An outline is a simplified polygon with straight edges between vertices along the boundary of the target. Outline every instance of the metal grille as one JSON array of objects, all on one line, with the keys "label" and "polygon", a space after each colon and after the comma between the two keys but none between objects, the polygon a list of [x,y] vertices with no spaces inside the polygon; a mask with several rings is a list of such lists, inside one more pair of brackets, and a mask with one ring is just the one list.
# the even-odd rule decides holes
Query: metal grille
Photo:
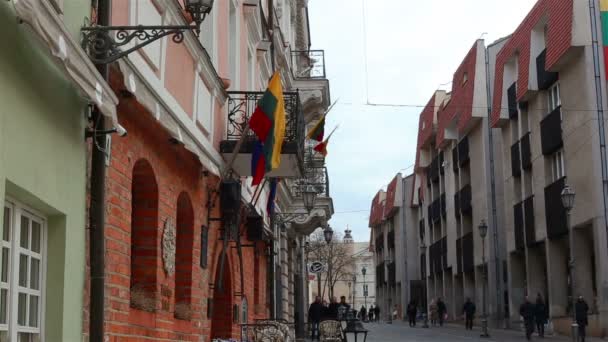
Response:
[{"label": "metal grille", "polygon": [[292,59],[292,69],[294,78],[299,79],[326,79],[324,50],[304,50],[302,51],[292,51],[291,55]]},{"label": "metal grille", "polygon": [[[263,96],[265,92],[229,92],[228,109],[227,140],[239,140],[243,134],[246,125],[256,108],[258,103]],[[297,92],[283,92],[286,116],[286,125],[285,142],[296,142],[303,148],[305,124],[299,97]],[[247,136],[247,140],[255,141],[255,136],[254,132],[250,130]]]}]

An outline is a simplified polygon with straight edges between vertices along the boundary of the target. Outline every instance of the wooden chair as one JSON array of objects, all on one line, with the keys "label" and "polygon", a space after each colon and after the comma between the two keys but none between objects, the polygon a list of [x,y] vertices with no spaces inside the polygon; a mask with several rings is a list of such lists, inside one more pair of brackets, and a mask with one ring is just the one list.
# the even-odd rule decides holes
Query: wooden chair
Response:
[{"label": "wooden chair", "polygon": [[321,322],[319,326],[320,334],[320,342],[343,342],[342,336],[342,332],[341,325],[339,321],[331,320],[327,320]]}]

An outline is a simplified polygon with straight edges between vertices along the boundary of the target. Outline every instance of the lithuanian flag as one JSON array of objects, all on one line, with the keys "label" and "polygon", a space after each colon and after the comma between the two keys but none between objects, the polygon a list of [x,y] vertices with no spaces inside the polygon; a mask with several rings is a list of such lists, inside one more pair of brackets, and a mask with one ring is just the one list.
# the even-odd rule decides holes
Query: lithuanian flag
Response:
[{"label": "lithuanian flag", "polygon": [[329,140],[335,131],[338,127],[339,126],[336,126],[325,140],[321,142],[314,147],[314,150],[318,152],[324,156],[325,158],[328,154],[327,147]]},{"label": "lithuanian flag", "polygon": [[317,140],[315,141],[321,142],[323,141],[324,135],[325,119],[326,115],[324,115],[311,130],[307,135],[307,139]]},{"label": "lithuanian flag", "polygon": [[[275,72],[270,81],[267,89],[263,96],[260,100],[249,122],[249,126],[257,136],[263,147],[263,158],[252,158],[252,172],[254,176],[254,181],[253,185],[258,185],[263,176],[256,175],[256,171],[262,169],[258,163],[264,162],[264,174],[273,170],[279,167],[281,151],[286,129],[286,116],[285,111],[282,85],[279,72]],[[254,183],[256,179],[259,179],[258,183]]]}]

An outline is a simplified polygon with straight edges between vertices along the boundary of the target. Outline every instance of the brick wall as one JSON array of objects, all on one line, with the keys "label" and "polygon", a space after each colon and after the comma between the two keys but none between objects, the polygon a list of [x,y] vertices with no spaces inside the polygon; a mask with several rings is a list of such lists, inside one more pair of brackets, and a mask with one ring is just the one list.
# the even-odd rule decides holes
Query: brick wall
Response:
[{"label": "brick wall", "polygon": [[[170,137],[158,122],[132,97],[124,95],[118,108],[120,122],[129,133],[125,138],[113,136],[110,165],[107,170],[106,194],[106,334],[110,341],[153,340],[210,341],[213,327],[217,328],[216,334],[229,335],[224,337],[239,337],[239,326],[232,323],[232,307],[221,303],[241,304],[241,291],[250,303],[254,303],[254,293],[258,298],[257,303],[267,303],[266,291],[255,292],[256,287],[265,286],[266,258],[260,242],[256,258],[253,248],[243,248],[244,285],[240,281],[240,267],[235,249],[230,248],[224,275],[228,285],[223,293],[214,293],[213,289],[222,242],[218,240],[220,232],[220,222],[208,222],[208,216],[216,218],[220,216],[218,195],[213,193],[209,202],[210,190],[217,188],[219,179],[213,175],[205,176],[197,158],[181,146],[170,142]],[[174,274],[168,275],[163,267],[162,248],[163,227],[168,219],[176,226],[176,261]],[[201,230],[202,225],[209,225],[208,246],[209,266],[205,269],[200,268]],[[85,319],[84,338],[88,337],[89,272],[87,263],[87,280],[85,286]],[[248,321],[268,317],[268,306],[257,311],[250,305]],[[218,308],[215,325],[207,314],[207,305],[209,297],[214,297],[214,308]],[[133,291],[133,287],[143,288],[144,292]],[[252,244],[245,239],[242,244]]]}]

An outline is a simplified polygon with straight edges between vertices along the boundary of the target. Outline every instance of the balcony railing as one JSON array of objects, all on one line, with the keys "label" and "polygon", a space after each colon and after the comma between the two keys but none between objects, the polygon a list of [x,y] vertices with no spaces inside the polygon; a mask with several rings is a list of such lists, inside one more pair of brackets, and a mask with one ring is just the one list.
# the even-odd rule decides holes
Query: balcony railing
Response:
[{"label": "balcony railing", "polygon": [[302,51],[292,51],[291,55],[293,75],[295,79],[325,79],[326,77],[325,63],[324,50],[304,50]]},{"label": "balcony railing", "polygon": [[511,160],[512,176],[515,177],[520,177],[521,175],[520,149],[519,142],[517,142],[511,146]]},{"label": "balcony railing", "polygon": [[466,135],[458,144],[458,158],[459,156],[458,162],[461,167],[468,163],[469,161],[469,147],[468,138]]},{"label": "balcony railing", "polygon": [[473,236],[473,232],[467,234],[462,237],[462,246],[463,272],[473,272],[475,268],[474,263],[474,251]]},{"label": "balcony railing", "polygon": [[516,204],[513,208],[514,222],[514,228],[515,246],[517,250],[523,250],[525,246],[524,227],[523,203],[521,202]]},{"label": "balcony railing", "polygon": [[509,119],[516,119],[518,116],[517,101],[516,94],[516,90],[517,82],[515,82],[508,88],[507,92],[508,104]]},{"label": "balcony railing", "polygon": [[551,239],[558,238],[568,234],[568,229],[566,219],[566,213],[561,200],[561,193],[565,184],[565,178],[561,178],[556,181],[545,188],[544,192],[545,198],[545,210],[547,229],[547,236]]},{"label": "balcony railing", "polygon": [[302,191],[308,186],[313,188],[319,197],[330,197],[329,184],[329,180],[327,168],[325,165],[325,159],[314,153],[311,147],[306,149],[304,161],[304,177],[296,180],[292,188],[292,194],[296,197],[302,197]]},{"label": "balcony railing", "polygon": [[559,106],[544,118],[540,121],[541,131],[541,139],[542,153],[545,155],[551,154],[563,146],[562,134],[561,119],[561,106]]},{"label": "balcony railing", "polygon": [[[226,140],[222,141],[220,145],[220,149],[222,153],[232,153],[236,147],[237,143],[243,135],[248,121],[251,117],[264,93],[265,92],[229,92],[228,107],[228,115],[226,136]],[[286,117],[286,127],[285,136],[282,149],[282,154],[292,154],[297,156],[300,171],[303,167],[304,156],[305,124],[302,109],[298,92],[283,92]],[[249,130],[240,151],[238,152],[251,154],[254,148],[254,144],[257,138],[253,131]]]},{"label": "balcony railing", "polygon": [[522,137],[520,141],[521,157],[521,163],[522,169],[526,170],[530,170],[532,167],[531,151],[530,138],[530,133],[528,132]]},{"label": "balcony railing", "polygon": [[388,269],[388,277],[389,285],[391,286],[395,286],[396,282],[396,266],[395,262],[390,262],[387,267]]},{"label": "balcony railing", "polygon": [[527,246],[531,247],[531,246],[535,245],[536,241],[535,227],[534,204],[534,198],[535,197],[531,196],[523,201],[524,215],[525,230],[526,242]]},{"label": "balcony railing", "polygon": [[538,86],[539,90],[546,90],[554,83],[558,80],[558,73],[554,72],[550,72],[545,69],[546,55],[546,48],[538,55],[536,59],[537,75]]},{"label": "balcony railing", "polygon": [[466,185],[460,190],[459,195],[460,209],[463,214],[466,214],[471,213],[472,207],[472,202],[471,204],[472,198],[471,187],[470,185]]}]

